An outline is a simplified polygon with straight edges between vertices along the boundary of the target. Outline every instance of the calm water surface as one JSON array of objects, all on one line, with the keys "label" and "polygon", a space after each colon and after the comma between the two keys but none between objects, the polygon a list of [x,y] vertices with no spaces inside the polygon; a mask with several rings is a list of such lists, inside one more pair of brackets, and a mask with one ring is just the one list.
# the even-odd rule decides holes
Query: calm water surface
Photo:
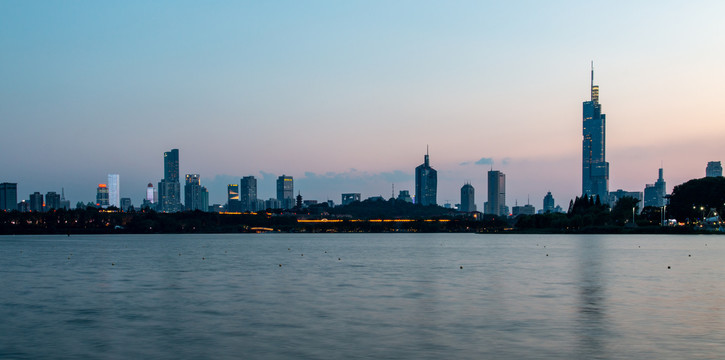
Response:
[{"label": "calm water surface", "polygon": [[41,358],[278,359],[481,359],[564,358],[589,359],[722,359],[725,355],[725,238],[717,236],[622,236],[426,234],[238,234],[230,235],[0,236],[0,358],[35,359]]}]

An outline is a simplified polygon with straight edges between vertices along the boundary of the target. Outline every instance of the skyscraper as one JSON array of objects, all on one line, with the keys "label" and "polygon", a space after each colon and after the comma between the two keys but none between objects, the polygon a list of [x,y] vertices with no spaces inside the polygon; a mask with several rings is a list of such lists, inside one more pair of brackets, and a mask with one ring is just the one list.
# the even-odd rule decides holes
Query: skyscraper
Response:
[{"label": "skyscraper", "polygon": [[427,151],[424,157],[424,163],[415,168],[415,203],[420,204],[425,206],[430,205],[436,205],[437,189],[437,171],[430,167],[429,160],[429,153]]},{"label": "skyscraper", "polygon": [[499,171],[490,170],[488,173],[488,188],[487,190],[488,200],[485,204],[485,213],[500,216],[507,216],[508,214],[505,198],[506,191],[505,188],[505,174]]},{"label": "skyscraper", "polygon": [[239,184],[228,184],[228,195],[227,212],[241,212],[241,203],[239,197]]},{"label": "skyscraper", "polygon": [[29,207],[30,211],[35,212],[43,212],[44,210],[44,205],[43,196],[42,194],[38,192],[34,192],[33,194],[30,194],[29,199]]},{"label": "skyscraper", "polygon": [[466,183],[461,189],[461,194],[460,211],[465,212],[472,212],[476,211],[475,198],[474,188],[470,183]]},{"label": "skyscraper", "polygon": [[605,159],[606,121],[605,114],[602,114],[601,105],[599,102],[599,86],[593,84],[593,66],[592,64],[591,79],[591,100],[583,103],[583,141],[582,146],[583,152],[582,175],[582,194],[586,196],[598,196],[601,202],[606,203],[608,198],[609,163]]},{"label": "skyscraper", "polygon": [[244,176],[240,181],[240,198],[242,211],[257,211],[257,180],[252,176]]},{"label": "skyscraper", "polygon": [[61,199],[60,195],[55,192],[48,192],[45,196],[45,211],[56,210],[61,208],[61,204],[60,203]]},{"label": "skyscraper", "polygon": [[184,192],[185,196],[184,199],[185,210],[190,211],[200,210],[203,211],[208,211],[203,205],[202,192],[202,187],[200,183],[200,174],[187,174],[185,177],[185,183]]},{"label": "skyscraper", "polygon": [[96,202],[96,206],[102,207],[103,208],[107,208],[109,205],[109,193],[108,189],[107,184],[99,184],[97,188]]},{"label": "skyscraper", "polygon": [[291,209],[294,205],[294,193],[293,195],[294,188],[293,181],[293,177],[284,175],[278,177],[276,184],[277,188],[277,200],[281,203],[281,207],[285,209]]},{"label": "skyscraper", "polygon": [[722,169],[721,162],[719,161],[711,161],[707,163],[706,172],[706,177],[721,177],[722,175]]},{"label": "skyscraper", "polygon": [[657,181],[653,184],[646,184],[644,191],[644,207],[648,206],[663,207],[666,203],[666,184],[663,178],[663,170],[661,167],[659,170],[659,177]]},{"label": "skyscraper", "polygon": [[118,174],[108,174],[108,181],[107,186],[108,184],[109,200],[109,206],[114,206],[120,209],[120,180]]},{"label": "skyscraper", "polygon": [[170,151],[164,153],[164,178],[159,183],[158,189],[159,193],[160,210],[163,212],[176,212],[181,210],[180,197],[179,166],[179,153],[178,149],[173,149]]},{"label": "skyscraper", "polygon": [[554,212],[555,206],[555,201],[551,192],[547,192],[547,193],[543,200],[543,208],[542,208],[544,213],[549,213]]},{"label": "skyscraper", "polygon": [[154,188],[152,183],[149,183],[147,186],[145,200],[149,202],[149,203],[153,203],[155,202],[155,198],[154,193],[155,193]]},{"label": "skyscraper", "polygon": [[10,211],[18,209],[17,192],[17,183],[0,183],[0,210]]}]

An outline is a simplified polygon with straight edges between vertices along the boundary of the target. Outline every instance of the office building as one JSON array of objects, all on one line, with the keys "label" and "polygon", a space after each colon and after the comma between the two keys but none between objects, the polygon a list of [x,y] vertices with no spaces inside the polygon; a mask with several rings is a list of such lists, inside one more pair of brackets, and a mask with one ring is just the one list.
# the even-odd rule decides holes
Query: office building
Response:
[{"label": "office building", "polygon": [[33,212],[43,212],[44,210],[44,205],[43,196],[42,194],[38,192],[34,192],[33,194],[30,194],[29,199],[29,210]]},{"label": "office building", "polygon": [[707,163],[706,172],[706,177],[721,177],[722,175],[722,169],[721,162],[719,161],[711,161]]},{"label": "office building", "polygon": [[257,179],[253,176],[244,176],[240,181],[240,195],[241,207],[242,211],[249,212],[257,211]]},{"label": "office building", "polygon": [[361,201],[361,194],[359,193],[343,193],[341,196],[341,203],[344,207],[344,205],[348,205],[352,203],[357,201]]},{"label": "office building", "polygon": [[44,206],[45,211],[56,210],[61,208],[61,196],[55,192],[48,192],[45,196],[45,208]]},{"label": "office building", "polygon": [[436,199],[437,195],[437,171],[430,167],[428,150],[424,158],[424,163],[415,168],[415,203],[426,206],[429,205],[436,205],[437,203]]},{"label": "office building", "polygon": [[286,209],[291,209],[294,205],[294,193],[293,195],[294,188],[293,181],[293,177],[284,175],[278,177],[276,184],[277,192],[277,199],[280,203],[281,208]]},{"label": "office building", "polygon": [[602,112],[601,104],[599,102],[599,86],[593,84],[593,67],[592,65],[591,78],[591,100],[583,103],[583,136],[582,151],[583,155],[582,172],[582,195],[589,196],[599,197],[601,202],[606,202],[608,198],[609,164],[606,160],[605,154],[606,146],[606,116]]},{"label": "office building", "polygon": [[522,206],[515,205],[517,206],[512,207],[512,216],[517,217],[515,216],[524,215],[533,215],[536,213],[535,208],[533,205],[527,204]]},{"label": "office building", "polygon": [[624,197],[631,197],[639,200],[638,205],[637,205],[640,212],[642,209],[643,192],[631,191],[627,191],[620,189],[616,190],[618,191],[610,192],[608,202],[612,208],[613,207],[616,206],[617,201]]},{"label": "office building", "polygon": [[209,211],[209,195],[208,190],[207,188],[202,186],[201,189],[201,208],[200,210],[205,212]]},{"label": "office building", "polygon": [[543,200],[543,212],[546,213],[550,213],[554,212],[555,208],[555,201],[551,192],[547,192],[547,193]]},{"label": "office building", "polygon": [[488,200],[485,204],[484,209],[484,213],[499,216],[508,216],[508,208],[506,205],[505,196],[506,192],[505,185],[505,174],[500,171],[490,170],[488,173],[488,188],[487,190]]},{"label": "office building", "polygon": [[173,149],[170,151],[164,153],[164,177],[159,183],[158,190],[160,206],[160,211],[165,212],[176,212],[181,210],[180,193],[179,168],[179,153],[178,149]]},{"label": "office building", "polygon": [[475,192],[474,188],[470,183],[466,183],[461,189],[461,197],[459,211],[464,212],[472,212],[476,211],[475,198]]},{"label": "office building", "polygon": [[99,184],[97,188],[96,202],[96,206],[98,207],[107,208],[109,205],[109,193],[108,189],[107,184]]},{"label": "office building", "polygon": [[150,204],[155,203],[156,201],[155,197],[155,193],[156,193],[152,183],[147,184],[145,200]]},{"label": "office building", "polygon": [[133,208],[132,203],[130,198],[125,197],[120,199],[120,210],[124,211],[125,212],[132,210],[133,210]]},{"label": "office building", "polygon": [[62,190],[60,202],[60,208],[62,209],[69,210],[71,209],[70,205],[70,201],[65,198],[64,192],[64,188],[62,188]]},{"label": "office building", "polygon": [[644,191],[644,202],[643,206],[646,207],[648,206],[661,207],[665,206],[666,202],[666,184],[663,178],[663,170],[661,167],[659,170],[659,176],[657,180],[654,184],[646,184]]},{"label": "office building", "polygon": [[109,202],[109,206],[113,206],[121,209],[120,202],[120,178],[118,174],[108,174],[108,182]]},{"label": "office building", "polygon": [[228,200],[226,210],[228,212],[241,212],[241,204],[239,196],[239,184],[228,184]]},{"label": "office building", "polygon": [[10,211],[18,209],[17,190],[17,183],[9,183],[0,183],[0,210]]},{"label": "office building", "polygon": [[207,211],[208,209],[208,203],[206,206],[203,204],[202,193],[202,187],[200,183],[200,174],[186,174],[185,178],[184,197],[184,206],[186,211],[196,211],[194,210]]}]

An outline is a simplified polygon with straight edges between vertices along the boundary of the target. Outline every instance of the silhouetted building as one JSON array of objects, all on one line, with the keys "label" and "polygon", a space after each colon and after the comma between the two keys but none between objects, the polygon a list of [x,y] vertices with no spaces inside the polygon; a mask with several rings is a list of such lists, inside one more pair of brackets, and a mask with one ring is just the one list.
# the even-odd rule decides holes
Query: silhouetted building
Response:
[{"label": "silhouetted building", "polygon": [[428,151],[424,157],[424,163],[415,168],[415,203],[420,204],[425,206],[430,205],[436,205],[437,203],[436,199],[437,195],[437,171],[430,167],[429,159]]},{"label": "silhouetted building", "polygon": [[706,177],[721,177],[722,175],[722,169],[721,162],[719,161],[711,161],[707,163],[706,172]]},{"label": "silhouetted building", "polygon": [[241,203],[239,197],[239,188],[238,184],[228,184],[227,191],[228,198],[227,207],[227,212],[241,212]]},{"label": "silhouetted building", "polygon": [[96,205],[97,207],[106,208],[109,206],[109,193],[108,189],[107,184],[99,184],[97,188],[96,201]]},{"label": "silhouetted building", "polygon": [[345,193],[343,194],[342,195],[342,201],[341,203],[344,207],[344,205],[348,205],[356,201],[361,201],[361,194],[359,193]]},{"label": "silhouetted building", "polygon": [[201,190],[201,208],[200,210],[205,212],[209,211],[209,196],[208,189],[202,185]]},{"label": "silhouetted building", "polygon": [[240,198],[242,211],[257,211],[257,179],[253,176],[244,176],[240,181]]},{"label": "silhouetted building", "polygon": [[288,209],[292,208],[294,200],[293,189],[294,191],[293,177],[283,175],[278,177],[276,185],[277,187],[277,200],[280,200],[281,208]]},{"label": "silhouetted building", "polygon": [[470,183],[466,183],[461,189],[461,200],[460,204],[459,211],[466,212],[472,212],[476,211],[475,198],[475,192],[474,188]]},{"label": "silhouetted building", "polygon": [[61,208],[61,204],[60,203],[61,199],[60,195],[55,192],[48,192],[45,196],[45,202],[44,211],[56,210]]},{"label": "silhouetted building", "polygon": [[200,210],[201,211],[208,211],[208,203],[206,206],[203,202],[202,195],[202,187],[200,183],[200,174],[186,174],[185,179],[184,196],[185,194],[184,201],[185,210],[190,211]]},{"label": "silhouetted building", "polygon": [[43,212],[44,208],[44,203],[42,194],[38,192],[34,192],[33,194],[30,194],[29,199],[29,207],[30,211],[35,212]]},{"label": "silhouetted building", "polygon": [[0,183],[0,210],[10,211],[18,209],[17,190],[17,183],[7,183]]},{"label": "silhouetted building", "polygon": [[132,203],[130,198],[125,197],[120,199],[120,209],[125,212],[127,212],[134,209],[133,208]]},{"label": "silhouetted building", "polygon": [[302,208],[303,202],[303,198],[299,192],[296,198],[296,208]]},{"label": "silhouetted building", "polygon": [[535,208],[533,205],[527,204],[528,205],[519,206],[517,205],[512,208],[512,216],[527,215],[533,215],[536,213]]},{"label": "silhouetted building", "polygon": [[155,190],[152,183],[147,184],[145,200],[150,204],[152,204],[156,202],[155,194]]},{"label": "silhouetted building", "polygon": [[410,194],[409,190],[400,190],[398,195],[397,200],[401,200],[409,203],[413,203],[413,199],[411,195]]},{"label": "silhouetted building", "polygon": [[663,178],[663,169],[660,167],[658,180],[653,184],[646,184],[644,191],[644,207],[650,206],[661,207],[665,206],[666,202],[665,195],[666,197],[666,184]]},{"label": "silhouetted building", "polygon": [[70,210],[71,209],[69,200],[66,200],[64,193],[64,188],[62,188],[62,190],[60,202],[60,209]]},{"label": "silhouetted building", "polygon": [[117,174],[108,174],[108,182],[109,202],[109,206],[114,206],[123,209],[120,205],[120,176]]},{"label": "silhouetted building", "polygon": [[588,196],[599,196],[601,202],[606,202],[608,198],[609,163],[606,160],[605,156],[606,134],[606,116],[602,112],[601,105],[599,102],[599,87],[593,84],[593,68],[592,66],[591,77],[591,100],[583,103],[583,141],[582,146],[583,152],[582,175],[582,194]]},{"label": "silhouetted building", "polygon": [[555,206],[555,201],[551,192],[547,192],[547,193],[543,200],[543,212],[545,213],[549,213],[554,212]]},{"label": "silhouetted building", "polygon": [[638,207],[639,211],[641,211],[642,207],[643,193],[635,191],[625,191],[621,189],[616,190],[618,191],[610,192],[608,202],[613,208],[619,200],[624,197],[631,197],[639,200]]},{"label": "silhouetted building", "polygon": [[508,209],[505,203],[506,202],[505,197],[506,192],[505,185],[505,174],[499,171],[491,170],[488,173],[488,188],[487,190],[488,200],[485,204],[484,208],[484,213],[500,216],[508,216]]},{"label": "silhouetted building", "polygon": [[20,212],[27,212],[31,211],[30,208],[30,203],[27,201],[23,200],[17,204],[17,210]]},{"label": "silhouetted building", "polygon": [[181,210],[180,195],[179,166],[179,153],[178,149],[173,149],[170,151],[164,153],[164,178],[159,182],[158,191],[159,195],[160,211],[165,212],[176,212]]},{"label": "silhouetted building", "polygon": [[271,198],[267,200],[266,200],[264,205],[265,209],[278,209],[282,208],[282,204],[281,201],[275,198]]}]

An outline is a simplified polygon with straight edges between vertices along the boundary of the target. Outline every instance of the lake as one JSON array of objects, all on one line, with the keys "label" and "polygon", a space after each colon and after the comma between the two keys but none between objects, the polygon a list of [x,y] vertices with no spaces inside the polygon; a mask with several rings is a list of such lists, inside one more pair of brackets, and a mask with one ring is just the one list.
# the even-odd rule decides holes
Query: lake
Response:
[{"label": "lake", "polygon": [[143,358],[166,359],[492,359],[561,358],[592,359],[716,359],[725,355],[725,238],[719,236],[599,235],[358,234],[207,234],[189,235],[0,236],[0,359]]}]

